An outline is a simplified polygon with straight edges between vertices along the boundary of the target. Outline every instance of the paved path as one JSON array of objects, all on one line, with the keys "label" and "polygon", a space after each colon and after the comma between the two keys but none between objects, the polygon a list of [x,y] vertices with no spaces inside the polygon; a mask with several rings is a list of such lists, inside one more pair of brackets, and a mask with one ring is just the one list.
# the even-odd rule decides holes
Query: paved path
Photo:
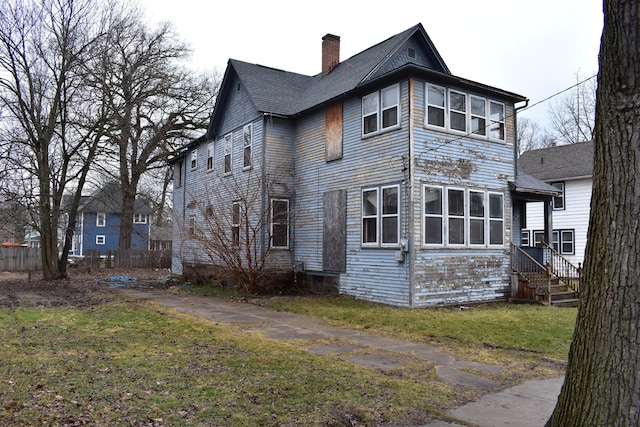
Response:
[{"label": "paved path", "polygon": [[[437,374],[444,382],[486,392],[479,400],[450,411],[449,416],[483,427],[503,426],[536,427],[543,426],[553,409],[563,381],[563,377],[547,380],[534,380],[500,391],[501,383],[490,378],[489,374],[498,374],[505,369],[499,366],[459,360],[431,345],[406,341],[344,328],[329,326],[314,318],[272,310],[258,305],[230,301],[220,298],[183,295],[151,290],[128,290],[141,298],[151,299],[178,311],[226,324],[241,325],[245,330],[262,332],[267,338],[278,340],[317,340],[319,344],[310,346],[308,351],[318,355],[355,353],[348,358],[350,363],[374,369],[388,370],[403,367],[411,360],[423,360],[434,364]],[[429,427],[454,426],[460,425],[436,421]],[[365,354],[356,350],[371,349]],[[479,373],[471,374],[469,369]]]}]

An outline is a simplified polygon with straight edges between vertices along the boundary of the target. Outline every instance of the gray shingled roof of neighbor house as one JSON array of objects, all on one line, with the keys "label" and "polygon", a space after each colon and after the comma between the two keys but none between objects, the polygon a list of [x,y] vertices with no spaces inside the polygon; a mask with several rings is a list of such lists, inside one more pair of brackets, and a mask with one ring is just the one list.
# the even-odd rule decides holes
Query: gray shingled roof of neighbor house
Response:
[{"label": "gray shingled roof of neighbor house", "polygon": [[[81,202],[79,209],[80,211],[89,212],[120,213],[122,210],[122,191],[118,183],[114,182],[110,182],[97,189],[89,196],[83,196]],[[134,212],[140,214],[151,214],[152,210],[148,201],[136,196],[134,207]]]},{"label": "gray shingled roof of neighbor house", "polygon": [[583,142],[528,151],[522,154],[518,160],[519,169],[523,172],[543,181],[561,180],[565,179],[585,177],[589,177],[593,175],[594,147],[593,141]]}]

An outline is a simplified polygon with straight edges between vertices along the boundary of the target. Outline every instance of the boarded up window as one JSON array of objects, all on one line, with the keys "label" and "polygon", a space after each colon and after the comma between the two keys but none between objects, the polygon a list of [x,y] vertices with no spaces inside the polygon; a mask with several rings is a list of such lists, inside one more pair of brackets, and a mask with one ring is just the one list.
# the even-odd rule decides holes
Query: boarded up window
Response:
[{"label": "boarded up window", "polygon": [[331,272],[346,272],[346,190],[336,190],[323,193],[323,270]]},{"label": "boarded up window", "polygon": [[327,107],[326,112],[326,161],[341,159],[343,154],[343,108],[342,103],[337,103]]}]

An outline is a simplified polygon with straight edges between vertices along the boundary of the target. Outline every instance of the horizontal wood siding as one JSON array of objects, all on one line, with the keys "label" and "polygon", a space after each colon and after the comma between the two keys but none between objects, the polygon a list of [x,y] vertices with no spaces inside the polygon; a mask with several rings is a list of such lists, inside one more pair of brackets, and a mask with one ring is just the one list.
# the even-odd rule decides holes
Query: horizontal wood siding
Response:
[{"label": "horizontal wood siding", "polygon": [[[580,263],[584,262],[590,211],[590,205],[592,190],[592,179],[589,178],[565,181],[565,210],[553,210],[552,215],[553,229],[558,230],[563,229],[570,230],[574,230],[574,235],[575,255],[562,255],[576,266]],[[544,212],[543,203],[527,203],[526,226],[526,231],[544,230]],[[533,242],[533,236],[531,232],[531,242]]]},{"label": "horizontal wood siding", "polygon": [[[413,262],[414,306],[425,306],[447,304],[458,304],[500,299],[510,296],[510,267],[509,246],[512,236],[512,208],[508,182],[514,180],[513,143],[512,121],[507,120],[507,141],[501,142],[433,130],[425,126],[425,82],[418,80],[414,86],[415,90],[414,142],[415,150],[414,174],[415,180],[413,214],[415,218],[411,251]],[[424,184],[497,192],[504,196],[504,245],[499,248],[469,248],[423,247],[422,217],[423,189]],[[507,113],[513,106],[506,106]]]},{"label": "horizontal wood siding", "polygon": [[395,260],[396,249],[370,249],[361,247],[361,192],[364,187],[395,184],[400,184],[401,208],[401,237],[406,238],[408,231],[407,201],[408,191],[405,165],[409,154],[407,81],[401,84],[401,117],[400,128],[366,138],[361,137],[361,97],[346,99],[343,104],[343,158],[325,162],[325,115],[323,110],[299,120],[296,147],[296,172],[295,259],[304,262],[306,272],[322,272],[323,216],[322,195],[328,191],[343,189],[347,192],[346,256],[346,272],[340,275],[340,291],[367,300],[402,306],[410,306],[409,271],[409,262],[401,263]]}]

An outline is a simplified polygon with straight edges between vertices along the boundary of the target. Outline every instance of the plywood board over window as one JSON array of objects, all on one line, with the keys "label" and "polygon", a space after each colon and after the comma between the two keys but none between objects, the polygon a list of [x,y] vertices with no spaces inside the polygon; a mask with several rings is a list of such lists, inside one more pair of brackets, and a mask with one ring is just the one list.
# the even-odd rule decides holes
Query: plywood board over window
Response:
[{"label": "plywood board over window", "polygon": [[343,155],[343,107],[342,103],[335,103],[326,108],[326,161],[341,159]]},{"label": "plywood board over window", "polygon": [[346,190],[335,190],[323,193],[323,270],[331,272],[346,272]]}]

